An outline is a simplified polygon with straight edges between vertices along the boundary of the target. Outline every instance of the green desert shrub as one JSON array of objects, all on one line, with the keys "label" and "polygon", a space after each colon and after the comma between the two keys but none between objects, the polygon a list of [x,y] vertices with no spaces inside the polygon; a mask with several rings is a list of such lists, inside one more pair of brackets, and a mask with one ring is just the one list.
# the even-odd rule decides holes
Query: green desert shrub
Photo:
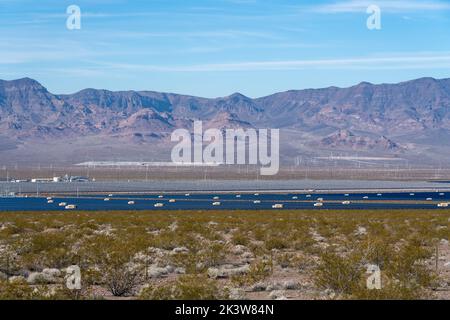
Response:
[{"label": "green desert shrub", "polygon": [[[408,243],[397,249],[376,240],[369,243],[367,250],[358,249],[345,256],[330,252],[326,252],[321,255],[319,265],[316,271],[315,282],[319,288],[332,290],[343,297],[355,299],[415,299],[428,297],[427,289],[432,289],[436,282],[437,278],[433,271],[428,268],[425,261],[431,257],[430,249],[413,243]],[[381,268],[382,289],[369,290],[366,285],[365,267],[368,263],[377,265]]]},{"label": "green desert shrub", "polygon": [[234,276],[231,278],[232,282],[239,286],[244,286],[251,285],[264,280],[273,274],[273,269],[274,265],[272,257],[267,256],[257,260],[253,262],[250,266],[248,273],[241,275]]},{"label": "green desert shrub", "polygon": [[385,269],[390,262],[395,257],[396,253],[394,249],[392,244],[386,242],[381,238],[369,238],[364,241],[358,244],[358,248],[354,248],[359,251],[365,261],[365,262],[379,266],[381,269]]},{"label": "green desert shrub", "polygon": [[212,300],[225,299],[226,295],[220,289],[215,281],[209,279],[203,275],[185,275],[179,277],[177,280],[160,286],[149,286],[142,289],[139,298],[143,300]]},{"label": "green desert shrub", "polygon": [[285,249],[289,247],[288,241],[281,235],[271,235],[273,236],[269,236],[265,241],[265,246],[267,250],[268,250],[279,249],[277,250]]},{"label": "green desert shrub", "polygon": [[314,279],[317,286],[322,289],[330,289],[339,295],[346,295],[351,294],[358,285],[361,280],[363,272],[363,269],[360,263],[359,256],[355,255],[346,256],[342,256],[332,252],[327,251],[320,256],[320,261],[316,271]]},{"label": "green desert shrub", "polygon": [[0,300],[25,300],[34,299],[35,295],[32,287],[28,285],[25,281],[19,281],[9,282],[6,280],[0,280]]},{"label": "green desert shrub", "polygon": [[237,231],[233,234],[231,242],[235,245],[240,245],[247,246],[250,240],[250,239],[249,235],[244,233],[245,232]]},{"label": "green desert shrub", "polygon": [[417,293],[419,295],[426,288],[430,288],[434,286],[437,280],[437,276],[434,271],[429,268],[426,264],[426,260],[431,258],[433,249],[419,246],[413,243],[408,243],[400,249],[387,265],[386,272],[389,278],[399,283],[400,286],[406,290],[410,290]]},{"label": "green desert shrub", "polygon": [[227,249],[225,245],[220,243],[211,243],[206,245],[199,258],[201,263],[206,267],[210,267],[218,265],[222,263],[225,259],[226,253],[227,253]]}]

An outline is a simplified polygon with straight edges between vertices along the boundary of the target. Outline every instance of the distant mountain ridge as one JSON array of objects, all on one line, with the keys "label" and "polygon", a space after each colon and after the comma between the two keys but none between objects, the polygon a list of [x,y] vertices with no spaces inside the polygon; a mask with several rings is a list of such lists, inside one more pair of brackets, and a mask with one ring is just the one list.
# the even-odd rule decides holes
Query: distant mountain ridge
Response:
[{"label": "distant mountain ridge", "polygon": [[[194,120],[202,120],[210,126],[221,128],[234,127],[279,128],[296,137],[298,141],[289,141],[290,152],[307,152],[321,154],[319,147],[325,151],[334,150],[351,152],[360,149],[365,152],[402,153],[407,155],[434,158],[445,157],[449,140],[433,141],[438,137],[450,137],[450,79],[423,78],[396,84],[384,84],[376,85],[365,82],[348,88],[331,87],[320,89],[293,90],[255,99],[236,93],[226,97],[211,99],[191,96],[149,91],[116,91],[85,89],[73,94],[56,95],[51,93],[37,81],[29,78],[8,81],[0,80],[0,139],[8,140],[8,152],[11,152],[11,142],[23,150],[17,154],[23,154],[27,144],[52,143],[56,144],[70,139],[83,140],[83,136],[91,142],[94,138],[100,148],[104,139],[105,146],[113,140],[137,145],[147,143],[156,145],[162,141],[166,141],[171,131],[181,127],[190,129]],[[121,152],[117,150],[113,153],[120,156]]]}]

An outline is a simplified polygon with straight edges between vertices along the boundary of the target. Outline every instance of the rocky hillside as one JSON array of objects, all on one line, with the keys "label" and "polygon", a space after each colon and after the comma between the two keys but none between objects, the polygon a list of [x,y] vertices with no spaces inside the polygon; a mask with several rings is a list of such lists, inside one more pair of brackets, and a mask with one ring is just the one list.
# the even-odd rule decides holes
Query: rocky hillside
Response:
[{"label": "rocky hillside", "polygon": [[0,81],[0,146],[7,145],[8,152],[30,144],[49,143],[56,144],[70,140],[85,141],[86,148],[94,138],[99,148],[115,141],[134,144],[147,143],[157,144],[166,139],[175,128],[191,128],[193,120],[203,120],[207,126],[221,129],[232,127],[279,128],[297,138],[293,142],[291,138],[285,143],[299,152],[312,149],[319,154],[321,149],[351,152],[356,151],[394,153],[410,153],[412,157],[420,154],[431,158],[443,156],[449,146],[450,126],[450,79],[437,80],[432,78],[424,78],[397,84],[387,84],[375,85],[365,82],[349,88],[334,87],[283,92],[260,98],[254,99],[236,93],[227,97],[212,99],[148,91],[131,91],[113,92],[105,90],[87,89],[68,95],[54,95],[34,79],[25,78],[11,81]]}]

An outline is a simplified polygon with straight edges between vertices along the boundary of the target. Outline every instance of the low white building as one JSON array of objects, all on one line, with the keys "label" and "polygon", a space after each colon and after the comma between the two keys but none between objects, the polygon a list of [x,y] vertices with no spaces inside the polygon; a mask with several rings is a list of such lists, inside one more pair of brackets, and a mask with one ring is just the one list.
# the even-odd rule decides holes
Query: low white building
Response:
[{"label": "low white building", "polygon": [[34,183],[39,183],[43,182],[41,183],[53,182],[53,179],[51,178],[35,178],[31,179],[31,182]]}]

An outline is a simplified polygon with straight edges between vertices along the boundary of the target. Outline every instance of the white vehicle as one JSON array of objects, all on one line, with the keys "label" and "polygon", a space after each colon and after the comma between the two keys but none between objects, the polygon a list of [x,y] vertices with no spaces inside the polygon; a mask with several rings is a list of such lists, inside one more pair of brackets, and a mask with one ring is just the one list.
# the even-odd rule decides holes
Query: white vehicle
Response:
[{"label": "white vehicle", "polygon": [[212,199],[214,200],[218,200],[219,198],[220,197],[216,196]]},{"label": "white vehicle", "polygon": [[449,203],[440,203],[436,206],[441,207],[448,207],[449,205]]},{"label": "white vehicle", "polygon": [[382,194],[380,193],[378,193],[377,196],[382,196]]},{"label": "white vehicle", "polygon": [[135,203],[135,201],[128,201],[128,205],[134,205]]},{"label": "white vehicle", "polygon": [[321,202],[325,200],[322,198],[317,198],[317,201]]},{"label": "white vehicle", "polygon": [[349,194],[344,194],[345,197],[349,197]]},{"label": "white vehicle", "polygon": [[110,198],[105,198],[104,201],[110,201]]},{"label": "white vehicle", "polygon": [[308,194],[307,196],[306,194],[306,198],[311,198],[311,195]]},{"label": "white vehicle", "polygon": [[364,196],[363,199],[369,199],[369,197],[368,196]]},{"label": "white vehicle", "polygon": [[67,203],[66,202],[63,202],[59,203],[60,208],[61,207],[63,207],[67,206]]},{"label": "white vehicle", "polygon": [[175,199],[171,199],[170,198],[169,203],[174,203],[177,201]]},{"label": "white vehicle", "polygon": [[259,193],[255,193],[254,196],[259,196]]},{"label": "white vehicle", "polygon": [[272,205],[272,208],[275,209],[280,209],[284,208],[284,205],[282,204],[276,204]]},{"label": "white vehicle", "polygon": [[446,194],[442,193],[439,193],[440,196],[444,196]]},{"label": "white vehicle", "polygon": [[342,204],[345,205],[350,205],[350,201],[343,201]]},{"label": "white vehicle", "polygon": [[256,200],[252,203],[256,204],[260,204],[262,202],[260,200]]},{"label": "white vehicle", "polygon": [[47,197],[46,200],[52,200],[52,197]]},{"label": "white vehicle", "polygon": [[216,206],[220,206],[221,204],[221,202],[215,202],[211,205]]},{"label": "white vehicle", "polygon": [[162,203],[157,203],[153,205],[155,206],[153,207],[159,208],[164,206],[164,204]]},{"label": "white vehicle", "polygon": [[319,202],[317,203],[316,204],[315,202],[314,207],[322,207],[323,205],[323,203]]},{"label": "white vehicle", "polygon": [[67,210],[73,210],[77,208],[77,206],[72,204],[68,204],[70,205],[66,205],[65,208]]},{"label": "white vehicle", "polygon": [[241,195],[236,195],[236,198],[241,198]]},{"label": "white vehicle", "polygon": [[299,197],[296,196],[292,197],[293,200],[297,200],[298,198]]},{"label": "white vehicle", "polygon": [[109,194],[108,197],[113,197],[113,194]]},{"label": "white vehicle", "polygon": [[414,196],[415,194],[414,193],[410,193],[410,196]]},{"label": "white vehicle", "polygon": [[434,199],[430,198],[427,198],[426,201],[432,201]]},{"label": "white vehicle", "polygon": [[53,204],[54,202],[54,200],[51,200],[51,199],[46,202],[49,204]]},{"label": "white vehicle", "polygon": [[159,195],[158,198],[163,198],[163,195]]},{"label": "white vehicle", "polygon": [[188,193],[186,193],[185,196],[188,197],[191,195]]}]

